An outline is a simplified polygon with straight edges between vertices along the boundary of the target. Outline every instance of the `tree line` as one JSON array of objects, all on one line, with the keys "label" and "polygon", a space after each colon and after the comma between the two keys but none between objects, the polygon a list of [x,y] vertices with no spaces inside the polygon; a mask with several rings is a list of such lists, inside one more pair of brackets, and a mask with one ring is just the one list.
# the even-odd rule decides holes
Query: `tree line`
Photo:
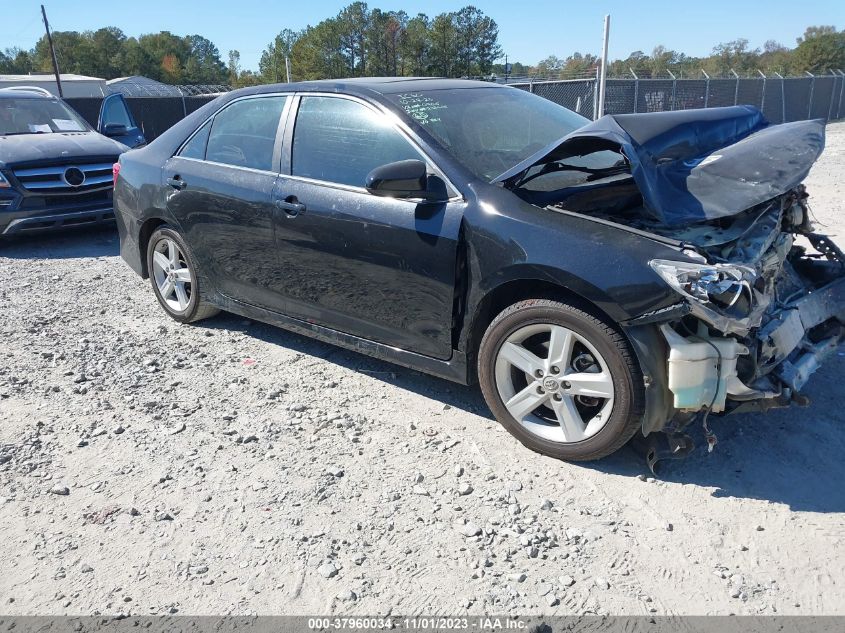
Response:
[{"label": "tree line", "polygon": [[[577,52],[564,57],[551,55],[535,64],[515,62],[505,69],[497,22],[472,5],[431,17],[421,13],[410,17],[406,12],[371,8],[364,2],[353,2],[331,17],[301,30],[284,29],[263,49],[257,69],[242,69],[239,51],[230,49],[226,63],[214,43],[200,35],[181,36],[165,31],[132,37],[115,27],[106,27],[93,31],[55,31],[53,37],[62,72],[107,78],[141,75],[170,84],[227,84],[239,86],[286,81],[286,59],[290,60],[293,80],[370,76],[502,77],[508,69],[511,75],[570,78],[595,76],[599,61],[595,54]],[[708,57],[695,57],[657,45],[649,55],[639,50],[608,64],[609,76],[668,77],[670,72],[679,77],[726,76],[733,72],[743,76],[778,73],[785,76],[811,73],[822,74],[834,69],[845,69],[845,33],[832,26],[810,26],[792,49],[775,41],[767,41],[762,48],[751,48],[746,38],[716,45]],[[47,36],[41,36],[32,49],[8,48],[0,52],[0,73],[19,74],[52,72]]]},{"label": "tree line", "polygon": [[[229,84],[239,86],[286,81],[285,57],[290,59],[293,78],[297,80],[368,76],[442,76],[453,77],[487,75],[492,71],[494,61],[501,56],[496,22],[473,5],[430,18],[424,14],[410,16],[403,11],[388,11],[370,7],[364,2],[354,2],[332,17],[298,31],[283,29],[263,50],[257,71],[241,68],[240,53],[236,50],[228,51],[228,63],[224,62],[217,47],[205,37],[198,35],[178,36],[168,31],[131,37],[115,26],[91,31],[54,31],[53,37],[61,71],[110,79],[123,76],[141,75],[170,84]],[[17,74],[48,73],[53,70],[46,36],[42,36],[32,49],[8,48],[0,52],[0,73]]]},{"label": "tree line", "polygon": [[[228,72],[217,47],[208,39],[200,35],[177,36],[167,31],[130,38],[118,27],[105,27],[94,31],[55,31],[52,35],[61,72],[93,76],[108,79],[132,75],[143,75],[166,83],[181,84],[224,83],[228,80]],[[13,48],[0,52],[0,73],[21,74],[52,72],[52,63],[47,39],[44,35],[31,50]]]},{"label": "tree line", "polygon": [[387,11],[377,8],[370,9],[365,2],[354,2],[340,11],[337,15],[300,31],[282,30],[262,53],[257,75],[240,71],[237,50],[230,54],[229,66],[230,76],[240,85],[254,81],[284,81],[286,76],[285,58],[289,58],[293,77],[298,80],[341,77],[382,76],[440,76],[453,77],[485,75],[491,73],[494,61],[501,56],[496,22],[473,5],[430,18],[424,14],[410,16],[403,11]]},{"label": "tree line", "polygon": [[[845,70],[845,30],[839,31],[833,26],[809,26],[793,49],[773,40],[766,41],[762,48],[751,48],[748,40],[743,38],[716,45],[708,57],[695,57],[661,46],[655,47],[650,55],[636,50],[625,58],[611,61],[608,67],[608,76],[632,78],[632,73],[639,77],[671,77],[670,73],[678,77],[702,77],[702,71],[713,77],[732,76],[732,71],[741,76],[759,76],[758,70],[768,75],[776,73],[786,76],[802,75],[807,72],[824,75],[832,70]],[[598,55],[575,53],[565,58],[550,56],[531,67],[514,64],[512,74],[519,74],[567,78],[594,76],[599,63]],[[503,68],[494,68],[494,72],[503,72]]]}]

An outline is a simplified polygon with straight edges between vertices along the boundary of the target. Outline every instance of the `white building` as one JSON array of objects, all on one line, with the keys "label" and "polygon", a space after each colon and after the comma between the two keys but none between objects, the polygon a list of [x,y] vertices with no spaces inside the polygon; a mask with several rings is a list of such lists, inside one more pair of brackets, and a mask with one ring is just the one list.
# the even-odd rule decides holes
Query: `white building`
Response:
[{"label": "white building", "polygon": [[[105,79],[72,74],[64,74],[60,75],[64,97],[102,97],[110,93]],[[0,89],[18,86],[32,86],[44,88],[58,97],[58,91],[54,74],[38,74],[36,75],[0,75]]]}]

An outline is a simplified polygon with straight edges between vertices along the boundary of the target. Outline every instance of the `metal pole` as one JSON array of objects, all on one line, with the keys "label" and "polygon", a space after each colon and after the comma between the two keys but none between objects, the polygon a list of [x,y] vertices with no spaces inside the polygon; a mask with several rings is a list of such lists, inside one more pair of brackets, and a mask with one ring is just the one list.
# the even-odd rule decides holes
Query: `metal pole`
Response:
[{"label": "metal pole", "polygon": [[766,81],[767,77],[762,71],[758,69],[758,73],[762,76],[763,80],[763,84],[762,88],[761,99],[760,111],[763,112],[765,104]]},{"label": "metal pole", "polygon": [[639,82],[639,78],[631,67],[629,67],[629,71],[634,78],[635,83],[633,108],[633,112],[636,113],[638,112],[638,104]]},{"label": "metal pole", "polygon": [[732,68],[730,71],[734,76],[736,81],[734,105],[738,105],[738,96],[740,80],[739,76]]},{"label": "metal pole", "polygon": [[701,70],[702,74],[706,77],[705,95],[704,104],[704,108],[707,108],[709,103],[710,80],[710,76],[702,69]]},{"label": "metal pole", "polygon": [[41,10],[51,55],[53,68],[58,92],[60,98],[63,98],[63,93],[59,68],[56,55],[51,33],[48,22],[44,5],[41,5]]},{"label": "metal pole", "polygon": [[809,71],[805,71],[807,75],[811,76],[811,82],[809,100],[807,119],[810,119],[812,115],[812,109],[814,90],[815,76],[811,73]]},{"label": "metal pole", "polygon": [[782,123],[786,122],[785,95],[785,82],[783,76],[776,72],[774,74],[780,78],[781,82],[782,109]]},{"label": "metal pole", "polygon": [[606,14],[604,20],[603,41],[601,63],[599,80],[598,101],[597,111],[595,113],[595,120],[603,115],[605,110],[606,88],[607,67],[608,59],[608,48],[610,24],[610,15]]},{"label": "metal pole", "polygon": [[672,70],[667,69],[667,73],[669,74],[672,79],[672,92],[671,105],[670,110],[675,110],[676,94],[676,90],[677,80],[675,75],[670,71]]},{"label": "metal pole", "polygon": [[841,110],[843,95],[843,89],[845,89],[845,73],[839,68],[839,74],[842,81],[840,87],[840,91],[839,102],[837,108],[837,120],[841,115]]},{"label": "metal pole", "polygon": [[287,83],[291,83],[291,66],[290,59],[287,55],[285,58],[286,77]]},{"label": "metal pole", "polygon": [[834,98],[835,88],[837,76],[831,69],[827,69],[833,77],[833,84],[831,88],[831,93],[827,121],[830,121],[832,117],[832,113]]}]

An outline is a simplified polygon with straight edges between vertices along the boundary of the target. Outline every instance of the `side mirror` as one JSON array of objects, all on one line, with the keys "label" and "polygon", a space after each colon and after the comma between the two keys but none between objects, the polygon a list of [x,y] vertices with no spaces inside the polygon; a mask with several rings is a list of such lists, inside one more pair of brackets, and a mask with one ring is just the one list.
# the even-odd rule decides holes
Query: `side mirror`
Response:
[{"label": "side mirror", "polygon": [[395,162],[380,166],[372,170],[366,177],[365,187],[371,193],[379,196],[399,198],[429,198],[427,187],[427,171],[426,164],[420,160],[411,159]]},{"label": "side mirror", "polygon": [[127,132],[127,128],[125,125],[116,123],[108,123],[104,125],[103,124],[101,133],[109,137],[117,137],[125,135]]}]

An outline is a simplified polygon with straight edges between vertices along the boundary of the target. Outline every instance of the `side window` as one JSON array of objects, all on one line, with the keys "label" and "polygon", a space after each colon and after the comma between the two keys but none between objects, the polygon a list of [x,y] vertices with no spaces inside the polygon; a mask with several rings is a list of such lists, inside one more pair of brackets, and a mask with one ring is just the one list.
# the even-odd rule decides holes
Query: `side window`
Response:
[{"label": "side window", "polygon": [[221,111],[214,117],[207,144],[206,160],[238,166],[270,171],[274,171],[273,152],[279,122],[287,97],[263,97],[243,100],[232,104]]},{"label": "side window", "polygon": [[212,121],[209,119],[182,149],[179,155],[183,157],[204,160],[206,152],[206,147],[211,127]]},{"label": "side window", "polygon": [[131,119],[127,111],[125,102],[119,98],[112,98],[105,101],[102,118],[105,123],[110,124],[118,124],[123,125],[127,128],[132,128],[133,126]]},{"label": "side window", "polygon": [[292,147],[292,171],[293,175],[353,186],[363,187],[368,173],[374,168],[391,162],[408,159],[423,159],[413,146],[385,118],[359,103],[347,99],[328,97],[303,97],[300,104],[295,125]]}]

